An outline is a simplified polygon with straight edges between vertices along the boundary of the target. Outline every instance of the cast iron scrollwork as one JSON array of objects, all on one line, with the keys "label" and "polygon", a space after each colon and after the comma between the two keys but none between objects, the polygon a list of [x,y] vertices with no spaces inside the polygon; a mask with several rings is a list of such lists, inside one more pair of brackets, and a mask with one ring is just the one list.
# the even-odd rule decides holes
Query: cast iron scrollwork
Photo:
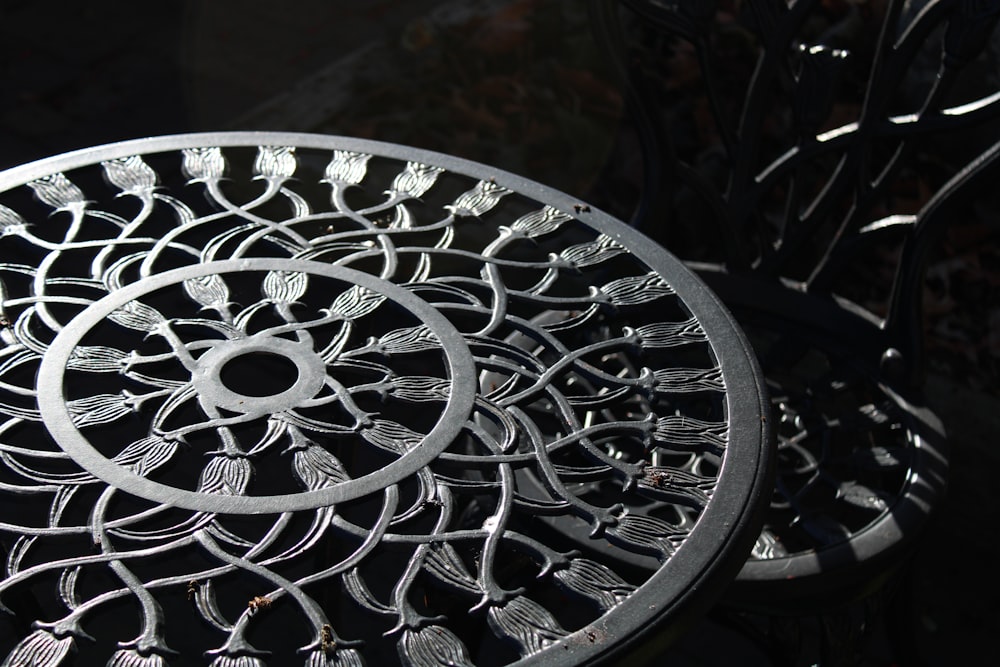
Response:
[{"label": "cast iron scrollwork", "polygon": [[[116,146],[7,186],[0,211],[0,298],[6,324],[0,355],[0,491],[5,495],[0,530],[7,557],[0,599],[18,613],[20,638],[4,637],[5,665],[60,665],[71,652],[118,667],[153,666],[206,653],[214,667],[302,661],[309,665],[498,663],[534,656],[556,644],[574,661],[656,571],[622,572],[608,554],[639,554],[665,567],[698,531],[698,522],[726,478],[717,467],[693,472],[685,462],[708,455],[720,463],[732,455],[730,388],[710,335],[665,274],[628,249],[613,227],[594,229],[561,207],[532,200],[498,178],[466,176],[441,166],[357,149],[302,147],[221,135],[219,145],[187,138],[150,147],[146,156]],[[678,521],[627,512],[628,505],[646,496],[681,500],[688,510]],[[733,505],[740,513],[759,471],[735,471]],[[554,517],[585,532],[581,541],[539,525]],[[759,436],[735,448],[761,456]],[[728,535],[711,536],[721,550]]]},{"label": "cast iron scrollwork", "polygon": [[[774,418],[779,441],[778,484],[766,529],[740,581],[772,581],[778,586],[889,553],[915,537],[946,485],[943,429],[922,400],[924,267],[942,230],[964,213],[995,171],[1000,148],[991,125],[1000,113],[1000,95],[993,74],[1000,5],[974,0],[901,0],[833,6],[819,1],[722,3],[673,0],[594,2],[600,35],[629,77],[641,110],[634,115],[649,173],[663,176],[646,187],[635,225],[695,266],[746,327],[762,331],[760,357],[775,401]],[[628,39],[618,20],[628,19]]]}]

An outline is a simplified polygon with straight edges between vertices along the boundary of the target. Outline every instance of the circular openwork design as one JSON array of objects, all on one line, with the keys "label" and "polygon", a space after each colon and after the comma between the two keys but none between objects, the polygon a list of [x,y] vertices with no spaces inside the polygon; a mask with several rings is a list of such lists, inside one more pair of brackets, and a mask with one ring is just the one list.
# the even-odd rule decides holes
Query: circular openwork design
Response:
[{"label": "circular openwork design", "polygon": [[[149,277],[115,291],[82,311],[55,337],[40,366],[38,385],[40,414],[59,446],[78,464],[112,486],[152,501],[199,511],[237,513],[284,512],[333,505],[387,487],[418,471],[450,444],[469,415],[475,388],[470,354],[459,333],[433,308],[400,287],[351,270],[310,261],[251,259],[200,264]],[[379,346],[380,338],[420,340],[424,378],[431,372],[446,400],[436,422],[425,435],[417,424],[386,420],[394,407],[381,400],[380,418],[362,408],[365,397],[388,391],[397,376],[390,363],[357,362]],[[341,462],[331,484],[315,489],[293,458],[287,474],[306,489],[278,495],[254,495],[247,482],[270,462],[264,453],[283,442],[298,452],[331,452]],[[134,457],[156,451],[178,453],[178,443],[187,443],[186,454],[205,462],[183,489],[151,480],[152,460],[137,468]],[[80,361],[103,340],[114,340],[121,352],[118,373],[100,372]],[[135,420],[136,439],[108,440],[102,434],[108,425],[125,419]],[[242,305],[228,300],[237,285],[258,300]],[[283,363],[291,377],[259,372],[266,364]],[[382,456],[364,456],[357,453],[358,441],[379,450]],[[311,302],[328,304],[318,312],[305,306]],[[77,390],[69,397],[65,391],[74,378]],[[280,489],[282,480],[274,478],[269,484]]]},{"label": "circular openwork design", "polygon": [[[853,351],[844,347],[835,334],[789,319],[777,326],[763,317],[742,312],[745,330],[754,344],[767,377],[776,438],[776,482],[760,535],[733,589],[733,598],[744,604],[757,597],[754,585],[769,585],[772,594],[765,604],[809,596],[810,602],[846,599],[858,593],[852,587],[867,580],[860,573],[878,570],[885,555],[908,547],[943,489],[948,465],[942,451],[943,427],[929,411],[906,401]],[[824,323],[837,332],[831,318]]]},{"label": "circular openwork design", "polygon": [[233,133],[162,138],[104,146],[0,173],[0,543],[8,555],[0,599],[15,615],[0,615],[0,653],[11,664],[59,665],[74,650],[79,663],[124,666],[209,663],[214,666],[414,664],[575,664],[605,657],[720,591],[746,558],[768,485],[764,402],[749,347],[711,293],[677,261],[625,226],[560,193],[488,167],[399,146],[308,135]]}]

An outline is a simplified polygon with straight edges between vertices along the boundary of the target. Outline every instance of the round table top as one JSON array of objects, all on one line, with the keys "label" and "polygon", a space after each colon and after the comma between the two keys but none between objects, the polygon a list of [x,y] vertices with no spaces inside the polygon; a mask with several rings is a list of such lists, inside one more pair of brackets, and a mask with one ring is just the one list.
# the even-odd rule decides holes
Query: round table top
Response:
[{"label": "round table top", "polygon": [[0,653],[10,664],[58,665],[75,650],[83,664],[342,665],[375,664],[571,664],[606,659],[691,614],[734,576],[756,536],[758,512],[768,495],[769,441],[759,372],[744,338],[711,292],[672,256],[614,218],[554,190],[481,164],[397,145],[319,135],[246,132],[160,137],[89,148],[0,173],[0,537],[7,561],[0,587]]}]

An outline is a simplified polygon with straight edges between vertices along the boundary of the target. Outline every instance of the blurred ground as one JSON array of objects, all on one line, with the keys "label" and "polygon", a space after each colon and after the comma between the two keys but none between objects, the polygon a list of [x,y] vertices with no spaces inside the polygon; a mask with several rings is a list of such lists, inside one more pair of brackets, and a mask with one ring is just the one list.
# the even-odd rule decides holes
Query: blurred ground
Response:
[{"label": "blurred ground", "polygon": [[[292,130],[361,136],[438,150],[493,164],[598,203],[625,218],[638,189],[640,169],[634,138],[621,134],[623,96],[589,33],[584,3],[523,0],[464,2],[370,0],[366,2],[307,0],[279,3],[237,1],[134,3],[94,0],[84,3],[1,0],[0,17],[0,168],[73,149],[154,134],[229,129]],[[991,653],[1000,625],[1000,493],[995,479],[1000,457],[1000,198],[971,205],[969,216],[955,220],[929,262],[926,295],[928,398],[948,426],[953,449],[951,492],[916,558],[911,595],[919,627],[917,653],[927,665],[966,664]],[[873,643],[869,663],[887,664],[894,659]],[[601,180],[611,172],[616,186],[610,191]],[[973,133],[968,143],[986,142]],[[701,634],[697,643],[714,641]]]}]

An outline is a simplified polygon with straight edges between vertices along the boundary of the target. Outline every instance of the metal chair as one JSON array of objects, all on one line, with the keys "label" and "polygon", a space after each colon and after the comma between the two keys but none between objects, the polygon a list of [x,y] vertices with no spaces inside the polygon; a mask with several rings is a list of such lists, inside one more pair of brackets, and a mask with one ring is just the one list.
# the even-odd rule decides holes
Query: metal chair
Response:
[{"label": "metal chair", "polygon": [[[887,2],[879,14],[876,4],[846,5],[840,13],[816,1],[728,3],[628,0],[592,3],[598,35],[629,84],[629,117],[643,151],[646,181],[632,223],[691,264],[727,304],[752,340],[769,384],[778,449],[777,483],[762,533],[726,598],[727,608],[774,616],[816,614],[821,618],[817,654],[822,665],[850,661],[861,632],[835,630],[862,605],[860,626],[869,627],[872,610],[890,602],[879,595],[914,545],[946,488],[947,458],[943,425],[923,401],[922,296],[925,262],[944,226],[968,212],[996,170],[1000,144],[976,145],[982,136],[997,138],[996,124],[976,136],[969,131],[999,116],[1000,86],[983,93],[983,55],[1000,15],[1000,5],[984,2]],[[806,658],[801,629],[774,654],[793,665]],[[769,642],[784,632],[781,623],[771,623],[761,638]]]}]

